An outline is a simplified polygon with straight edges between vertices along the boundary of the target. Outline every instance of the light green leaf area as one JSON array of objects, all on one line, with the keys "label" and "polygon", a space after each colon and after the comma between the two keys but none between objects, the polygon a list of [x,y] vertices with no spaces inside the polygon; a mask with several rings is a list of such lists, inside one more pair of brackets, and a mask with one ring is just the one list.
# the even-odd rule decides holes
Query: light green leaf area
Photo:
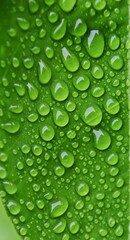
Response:
[{"label": "light green leaf area", "polygon": [[128,171],[128,99],[128,40],[128,1],[114,0],[93,0],[89,1],[83,0],[26,0],[6,0],[1,2],[0,11],[0,194],[7,212],[20,236],[24,240],[111,240],[119,239],[126,240],[128,236],[128,204],[129,200],[128,189],[128,182],[129,178]]}]

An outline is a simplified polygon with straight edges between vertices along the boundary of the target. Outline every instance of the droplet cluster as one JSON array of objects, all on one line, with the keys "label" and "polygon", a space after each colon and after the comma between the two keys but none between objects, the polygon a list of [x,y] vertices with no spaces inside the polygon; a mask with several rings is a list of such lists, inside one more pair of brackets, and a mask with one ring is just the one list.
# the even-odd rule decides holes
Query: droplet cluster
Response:
[{"label": "droplet cluster", "polygon": [[126,1],[116,0],[111,1],[101,0],[42,0],[33,0],[21,1],[11,0],[8,7],[4,2],[0,10],[0,20],[3,24],[0,30],[1,41],[0,54],[0,178],[0,195],[7,210],[18,232],[24,240],[47,240],[51,239],[62,240],[104,240],[127,239],[128,235],[128,124],[127,90],[128,86],[127,53],[127,42],[128,6]]}]

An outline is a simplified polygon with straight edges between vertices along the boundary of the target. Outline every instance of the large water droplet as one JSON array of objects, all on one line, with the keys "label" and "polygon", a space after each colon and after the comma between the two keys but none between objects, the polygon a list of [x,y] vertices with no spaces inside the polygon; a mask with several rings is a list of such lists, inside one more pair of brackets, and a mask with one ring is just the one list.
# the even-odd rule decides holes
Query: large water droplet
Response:
[{"label": "large water droplet", "polygon": [[46,84],[50,81],[51,77],[51,70],[49,66],[42,60],[40,60],[38,64],[38,76],[40,83],[45,84]]},{"label": "large water droplet", "polygon": [[91,92],[93,96],[93,97],[98,98],[102,96],[104,94],[105,90],[102,86],[95,86],[91,88]]},{"label": "large water droplet", "polygon": [[108,222],[109,227],[112,227],[110,228],[114,227],[116,222],[114,218],[113,217],[109,217]]},{"label": "large water droplet", "polygon": [[107,156],[106,161],[109,165],[114,165],[118,163],[118,156],[116,152],[112,152]]},{"label": "large water droplet", "polygon": [[61,8],[64,12],[69,12],[73,9],[75,4],[76,4],[76,0],[70,0],[72,1],[68,0],[59,0],[59,4]]},{"label": "large water droplet", "polygon": [[7,181],[4,181],[3,184],[5,189],[8,194],[12,194],[11,195],[16,193],[17,192],[17,188],[15,184],[11,182]]},{"label": "large water droplet", "polygon": [[38,97],[38,90],[37,89],[32,83],[28,83],[27,86],[30,100],[31,99],[32,100],[36,100]]},{"label": "large water droplet", "polygon": [[88,36],[87,35],[87,39],[86,40],[86,36],[84,40],[84,45],[89,55],[94,58],[98,58],[103,54],[104,48],[104,38],[101,32],[98,31],[100,30],[91,30]]},{"label": "large water droplet", "polygon": [[111,97],[107,98],[104,100],[104,107],[105,109],[108,113],[113,115],[118,113],[120,109],[120,107],[119,103],[115,98]]},{"label": "large water droplet", "polygon": [[64,167],[68,168],[72,166],[74,163],[74,157],[72,153],[67,150],[63,150],[60,154],[59,156],[60,160],[60,161]]},{"label": "large water droplet", "polygon": [[39,7],[38,1],[34,0],[29,0],[29,4],[28,2],[29,6],[29,9],[32,14],[36,13],[38,11]]},{"label": "large water droplet", "polygon": [[67,23],[66,19],[62,18],[64,19],[61,19],[60,23],[56,26],[52,33],[52,37],[54,40],[58,40],[62,39],[65,35],[66,33],[66,29]]},{"label": "large water droplet", "polygon": [[1,163],[0,165],[0,179],[2,179],[6,178],[7,174],[7,172],[5,168]]},{"label": "large water droplet", "polygon": [[114,34],[110,35],[108,42],[109,46],[111,50],[115,50],[118,49],[118,48],[120,44],[120,39],[119,38],[116,34],[112,33]]},{"label": "large water droplet", "polygon": [[69,229],[72,234],[75,234],[79,231],[80,227],[78,221],[74,220],[72,221],[71,221],[69,225]]},{"label": "large water droplet", "polygon": [[119,224],[115,231],[115,235],[118,237],[121,237],[123,235],[124,231],[123,227],[120,225]]},{"label": "large water droplet", "polygon": [[72,33],[74,36],[79,37],[83,36],[86,32],[87,30],[87,26],[85,22],[82,22],[84,21],[80,18],[78,18],[75,23],[73,28]]},{"label": "large water droplet", "polygon": [[106,1],[104,0],[95,0],[93,1],[93,5],[95,9],[95,10],[100,11],[104,9],[106,5]]},{"label": "large water droplet", "polygon": [[60,233],[61,233],[65,230],[66,226],[66,220],[63,218],[61,218],[55,225],[53,229],[54,232],[59,234]]},{"label": "large water droplet", "polygon": [[20,97],[25,95],[25,90],[26,92],[25,87],[23,84],[19,83],[15,83],[14,86],[17,93]]},{"label": "large water droplet", "polygon": [[27,19],[18,17],[17,20],[19,27],[23,30],[28,30],[30,28],[30,24],[28,20]]},{"label": "large water droplet", "polygon": [[76,192],[77,192],[79,196],[86,196],[89,192],[89,187],[87,183],[85,182],[79,182],[76,186]]},{"label": "large water droplet", "polygon": [[44,116],[48,115],[50,111],[50,107],[49,107],[48,103],[44,102],[45,103],[40,103],[37,105],[37,109],[38,113],[42,116]]},{"label": "large water droplet", "polygon": [[101,109],[97,106],[99,105],[93,104],[87,104],[81,111],[81,116],[84,122],[90,126],[95,126],[99,124],[101,122],[102,118],[102,114]]},{"label": "large water droplet", "polygon": [[59,197],[59,198],[51,203],[50,210],[51,216],[52,218],[56,218],[59,217],[65,213],[68,207],[68,201],[67,199],[63,197]]},{"label": "large water droplet", "polygon": [[87,90],[90,84],[90,81],[88,76],[84,74],[80,75],[82,76],[78,76],[73,79],[73,84],[77,90],[82,91],[83,91]]},{"label": "large water droplet", "polygon": [[69,121],[69,117],[67,112],[63,110],[58,108],[54,108],[53,112],[53,116],[54,122],[57,126],[62,127],[66,126],[67,125]]},{"label": "large water droplet", "polygon": [[16,105],[10,105],[9,110],[14,113],[18,114],[22,112],[23,111],[23,107],[22,104],[18,104]]},{"label": "large water droplet", "polygon": [[104,73],[102,67],[101,66],[96,64],[96,65],[93,66],[91,70],[91,72],[92,76],[96,79],[100,79],[103,78]]},{"label": "large water droplet", "polygon": [[2,123],[1,125],[2,129],[3,129],[9,133],[14,133],[18,132],[19,128],[20,130],[20,126],[19,122],[15,121],[9,121],[11,122]]},{"label": "large water droplet", "polygon": [[34,62],[33,58],[29,57],[25,58],[23,62],[26,69],[31,69],[33,67],[34,63]]},{"label": "large water droplet", "polygon": [[43,140],[46,141],[51,141],[54,137],[55,133],[54,128],[50,125],[48,124],[44,124],[40,129],[40,134]]},{"label": "large water droplet", "polygon": [[7,207],[9,211],[12,215],[16,215],[20,213],[21,208],[19,204],[13,200],[11,200],[7,203]]},{"label": "large water droplet", "polygon": [[123,66],[124,65],[123,58],[119,55],[114,55],[114,56],[110,58],[109,63],[111,67],[115,70],[120,70]]},{"label": "large water droplet", "polygon": [[65,47],[63,47],[62,50],[62,56],[61,54],[62,60],[65,66],[68,71],[73,72],[77,71],[79,67],[79,63],[78,59],[74,53],[70,50],[69,50]]},{"label": "large water droplet", "polygon": [[104,150],[108,148],[110,146],[111,142],[111,138],[109,134],[105,130],[101,129],[93,129],[94,138],[95,146],[96,148],[100,150]]},{"label": "large water droplet", "polygon": [[51,86],[51,92],[54,99],[58,101],[63,101],[67,98],[69,94],[69,90],[67,85],[64,81],[58,80],[56,81],[54,81]]}]

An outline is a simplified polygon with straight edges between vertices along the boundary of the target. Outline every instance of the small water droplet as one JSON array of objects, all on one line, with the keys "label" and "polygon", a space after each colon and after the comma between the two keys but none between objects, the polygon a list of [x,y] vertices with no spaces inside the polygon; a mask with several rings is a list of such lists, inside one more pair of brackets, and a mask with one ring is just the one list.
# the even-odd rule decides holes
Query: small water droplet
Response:
[{"label": "small water droplet", "polygon": [[104,150],[108,148],[110,146],[111,142],[111,138],[109,134],[105,130],[101,129],[93,129],[94,138],[95,146],[96,148],[100,150]]},{"label": "small water droplet", "polygon": [[39,38],[41,39],[45,37],[46,35],[46,29],[42,28],[41,29],[39,33]]},{"label": "small water droplet", "polygon": [[66,226],[66,220],[64,218],[60,218],[62,219],[58,220],[53,228],[53,230],[54,232],[59,234],[63,232],[65,230]]},{"label": "small water droplet", "polygon": [[79,196],[86,196],[89,192],[89,187],[87,183],[82,181],[83,182],[79,182],[76,186],[76,192],[77,192]]},{"label": "small water droplet", "polygon": [[38,119],[38,114],[36,113],[33,113],[29,114],[27,118],[29,122],[36,122]]},{"label": "small water droplet", "polygon": [[67,112],[59,108],[54,108],[53,113],[53,119],[55,124],[60,127],[63,127],[67,125],[69,121],[69,117]]},{"label": "small water droplet", "polygon": [[96,64],[97,65],[94,65],[91,69],[91,73],[92,75],[95,79],[99,79],[103,78],[104,73],[102,67],[101,66]]},{"label": "small water droplet", "polygon": [[53,82],[51,86],[51,92],[54,99],[58,101],[63,101],[67,98],[69,94],[69,90],[67,85],[64,81],[60,80],[57,80]]},{"label": "small water droplet", "polygon": [[86,32],[87,30],[87,26],[85,22],[80,18],[78,18],[75,22],[72,32],[73,35],[77,37],[79,37],[83,36]]},{"label": "small water droplet", "polygon": [[118,163],[118,156],[116,152],[111,152],[106,158],[106,162],[110,165],[114,165]]},{"label": "small water droplet", "polygon": [[84,206],[84,203],[82,199],[81,199],[77,201],[76,200],[75,207],[77,210],[81,210]]},{"label": "small water droplet", "polygon": [[47,46],[45,50],[45,52],[46,56],[50,59],[53,58],[54,54],[54,52],[53,48],[52,48],[48,46]]},{"label": "small water droplet", "polygon": [[72,234],[76,234],[78,232],[80,228],[78,221],[74,220],[72,220],[69,225],[69,229]]},{"label": "small water droplet", "polygon": [[96,86],[95,88],[95,86],[91,88],[91,92],[93,96],[93,97],[98,98],[102,96],[104,94],[105,90],[102,86]]},{"label": "small water droplet", "polygon": [[9,121],[11,122],[2,123],[1,125],[2,129],[3,129],[9,133],[13,133],[11,134],[18,132],[19,128],[20,130],[20,126],[19,122],[15,121]]},{"label": "small water droplet", "polygon": [[73,79],[73,84],[77,90],[82,91],[84,91],[88,89],[90,84],[90,81],[88,76],[84,74],[80,75],[82,76],[78,76]]},{"label": "small water droplet", "polygon": [[31,83],[27,83],[28,92],[30,100],[34,100],[33,101],[37,99],[38,97],[38,91],[36,87]]},{"label": "small water droplet", "polygon": [[9,211],[12,215],[18,215],[20,212],[21,208],[19,204],[13,200],[11,200],[7,203],[7,207]]},{"label": "small water droplet", "polygon": [[123,123],[122,119],[118,117],[115,118],[111,120],[113,121],[110,122],[110,127],[111,125],[112,130],[117,131],[122,127]]},{"label": "small water droplet", "polygon": [[22,83],[15,83],[14,86],[17,93],[20,97],[24,96],[25,94],[25,90],[26,92],[25,87]]},{"label": "small water droplet", "polygon": [[62,50],[62,56],[61,54],[62,60],[64,65],[68,71],[73,72],[77,71],[79,67],[79,62],[77,56],[70,50],[69,50],[65,47],[63,47]]},{"label": "small water droplet", "polygon": [[23,62],[26,69],[31,69],[33,67],[34,63],[34,62],[33,58],[29,57],[25,58]]},{"label": "small water droplet", "polygon": [[5,168],[1,163],[0,165],[0,179],[2,179],[6,178],[7,174],[7,172]]},{"label": "small water droplet", "polygon": [[15,57],[13,57],[12,62],[12,64],[14,68],[18,68],[20,64],[19,59]]},{"label": "small water droplet", "polygon": [[113,35],[112,33],[109,37],[108,43],[111,50],[115,50],[118,49],[118,48],[120,44],[120,39],[117,35],[113,33]]},{"label": "small water droplet", "polygon": [[37,105],[37,109],[38,113],[42,116],[44,116],[48,115],[50,111],[50,107],[49,107],[48,103],[44,102],[45,103],[40,103]]},{"label": "small water droplet", "polygon": [[100,108],[99,109],[98,105],[94,104],[86,104],[86,106],[84,105],[81,111],[81,116],[84,122],[90,126],[95,126],[99,124],[101,122],[102,118],[102,112]]},{"label": "small water droplet", "polygon": [[65,168],[63,166],[57,165],[59,166],[56,166],[54,170],[56,175],[59,177],[63,176],[65,172]]},{"label": "small water droplet", "polygon": [[39,54],[41,50],[40,47],[36,46],[35,46],[31,48],[32,53],[37,55],[38,54]]},{"label": "small water droplet", "polygon": [[119,178],[118,179],[116,183],[116,185],[119,189],[120,188],[124,185],[124,181],[121,177]]},{"label": "small water droplet", "polygon": [[59,156],[60,160],[61,163],[64,167],[69,168],[74,164],[74,157],[72,153],[67,150],[63,150],[60,154]]},{"label": "small water droplet", "polygon": [[39,82],[43,84],[46,84],[50,81],[51,77],[51,73],[52,75],[50,67],[42,60],[40,60],[38,64],[38,74]]},{"label": "small water droplet", "polygon": [[18,114],[22,112],[23,110],[23,105],[22,104],[18,104],[16,105],[10,105],[9,110],[14,113]]},{"label": "small water droplet", "polygon": [[113,228],[114,227],[116,222],[114,218],[113,217],[109,217],[108,222],[109,227]]},{"label": "small water droplet", "polygon": [[55,28],[52,33],[52,38],[55,40],[60,40],[65,36],[66,32],[67,22],[65,18],[61,19],[61,20]]},{"label": "small water droplet", "polygon": [[28,20],[27,19],[18,17],[17,20],[18,24],[21,29],[26,31],[27,30],[30,28],[30,24]]},{"label": "small water droplet", "polygon": [[39,5],[37,1],[35,0],[29,0],[28,5],[29,3],[29,9],[32,14],[36,13],[38,11],[39,7]]},{"label": "small water droplet", "polygon": [[40,132],[41,138],[45,141],[51,141],[54,137],[55,133],[54,129],[51,125],[47,124],[42,124],[44,125],[40,128]]},{"label": "small water droplet", "polygon": [[116,70],[120,70],[123,66],[124,65],[123,58],[119,55],[115,55],[111,57],[109,61],[109,63],[112,69]]},{"label": "small water droplet", "polygon": [[74,102],[70,100],[65,103],[65,107],[68,112],[71,112],[75,110],[76,106],[75,102]]},{"label": "small water droplet", "polygon": [[104,102],[104,107],[105,109],[108,113],[113,115],[118,113],[120,109],[120,107],[119,103],[116,99],[112,97],[109,97],[105,99]]},{"label": "small water droplet", "polygon": [[105,237],[107,234],[108,233],[106,229],[99,229],[99,232],[100,236]]},{"label": "small water droplet", "polygon": [[59,4],[61,8],[64,12],[68,12],[72,11],[72,10],[74,7],[76,3],[76,0],[70,0],[72,1],[68,0],[59,0]]},{"label": "small water droplet", "polygon": [[84,41],[84,45],[89,55],[94,58],[98,58],[103,54],[104,48],[104,38],[102,34],[99,30],[91,30],[88,36],[86,37],[85,35]]},{"label": "small water droplet", "polygon": [[113,177],[115,177],[119,172],[119,168],[115,167],[111,167],[109,170],[110,175]]},{"label": "small water droplet", "polygon": [[50,206],[50,213],[52,218],[56,218],[61,216],[62,215],[67,211],[68,207],[68,200],[64,197],[59,197],[59,198],[52,202]]},{"label": "small water droplet", "polygon": [[58,18],[58,13],[54,11],[50,11],[48,17],[48,21],[49,19],[50,23],[54,23],[57,22]]}]

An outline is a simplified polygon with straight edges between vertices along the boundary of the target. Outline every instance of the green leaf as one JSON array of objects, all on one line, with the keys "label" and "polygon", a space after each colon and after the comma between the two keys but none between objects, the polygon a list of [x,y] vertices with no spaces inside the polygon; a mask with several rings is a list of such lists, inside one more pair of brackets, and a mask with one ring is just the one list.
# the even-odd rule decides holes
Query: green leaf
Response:
[{"label": "green leaf", "polygon": [[128,137],[128,88],[129,84],[128,73],[128,53],[129,49],[128,34],[128,1],[112,0],[93,0],[89,1],[83,0],[72,1],[64,0],[30,0],[26,1],[6,0],[1,2],[0,15],[0,139],[0,194],[7,212],[20,236],[25,240],[47,240],[51,239],[62,240],[76,240],[119,239],[126,240],[128,236],[128,204],[129,200],[128,187],[129,176],[128,171],[129,166],[128,161],[129,144]]}]

